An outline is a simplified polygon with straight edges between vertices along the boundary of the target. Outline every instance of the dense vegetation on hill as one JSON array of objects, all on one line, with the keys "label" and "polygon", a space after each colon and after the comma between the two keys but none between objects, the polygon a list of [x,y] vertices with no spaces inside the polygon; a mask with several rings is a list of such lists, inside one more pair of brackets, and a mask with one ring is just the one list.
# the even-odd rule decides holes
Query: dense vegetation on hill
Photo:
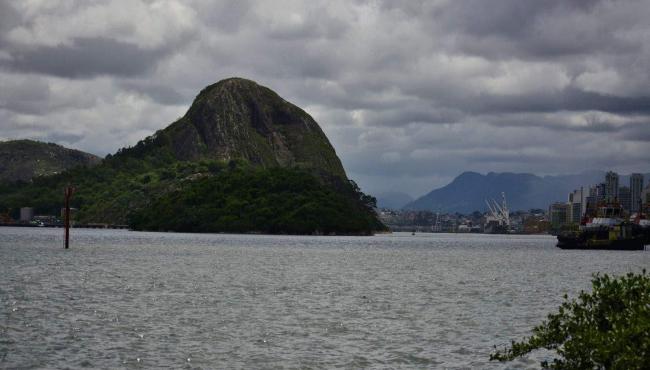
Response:
[{"label": "dense vegetation on hill", "polygon": [[28,181],[37,176],[45,176],[55,174],[74,167],[81,166],[90,166],[98,164],[101,160],[100,158],[91,154],[76,150],[65,148],[59,145],[52,143],[46,143],[30,140],[14,140],[10,141],[0,142],[0,181]]},{"label": "dense vegetation on hill", "polygon": [[47,214],[58,215],[63,202],[63,188],[69,184],[75,187],[76,191],[72,199],[72,207],[79,209],[77,219],[81,222],[102,222],[120,224],[126,223],[127,215],[130,209],[144,206],[149,199],[165,192],[172,188],[186,176],[207,171],[208,162],[204,161],[192,163],[188,162],[165,161],[165,155],[161,151],[160,156],[149,156],[141,158],[120,155],[107,158],[99,165],[92,168],[77,167],[56,175],[35,178],[31,183],[22,182],[0,183],[0,213],[8,209],[16,219],[20,207],[26,206],[35,207],[35,214]]},{"label": "dense vegetation on hill", "polygon": [[372,210],[375,204],[374,198],[363,194],[354,183],[334,176],[327,179],[312,174],[303,169],[254,166],[244,161],[224,161],[205,160],[193,162],[176,161],[166,166],[159,166],[165,156],[140,160],[124,155],[116,155],[94,168],[77,168],[58,175],[37,178],[31,183],[0,183],[0,211],[9,209],[16,218],[19,207],[27,205],[34,207],[37,214],[58,214],[62,201],[62,188],[69,183],[75,185],[76,191],[71,205],[79,210],[76,216],[79,222],[104,222],[126,224],[137,230],[200,232],[247,232],[305,234],[365,234],[385,229]]},{"label": "dense vegetation on hill", "polygon": [[334,187],[322,182],[316,177],[301,170],[277,168],[265,169],[259,168],[225,168],[214,176],[203,177],[183,184],[179,188],[153,200],[150,204],[131,214],[129,222],[133,229],[142,230],[197,232],[249,232],[303,234],[367,234],[384,228],[371,211],[375,204],[374,198],[362,194],[354,184],[340,182]]}]

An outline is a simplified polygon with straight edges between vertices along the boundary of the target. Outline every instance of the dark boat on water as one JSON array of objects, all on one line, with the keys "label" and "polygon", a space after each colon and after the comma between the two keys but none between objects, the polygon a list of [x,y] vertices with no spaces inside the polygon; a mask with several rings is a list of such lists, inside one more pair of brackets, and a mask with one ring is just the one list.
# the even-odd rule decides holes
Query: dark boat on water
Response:
[{"label": "dark boat on water", "polygon": [[563,249],[582,249],[605,250],[644,250],[646,244],[650,244],[648,237],[642,230],[637,230],[638,226],[631,224],[622,224],[614,227],[602,227],[587,229],[577,232],[569,232],[563,233],[557,236],[557,247]]},{"label": "dark boat on water", "polygon": [[628,221],[621,217],[620,207],[603,207],[601,210],[601,215],[606,217],[599,217],[591,219],[587,222],[583,223],[578,230],[561,232],[557,237],[557,247],[563,249],[606,250],[645,250],[645,246],[650,244],[650,222],[643,217],[640,213],[634,221]]}]

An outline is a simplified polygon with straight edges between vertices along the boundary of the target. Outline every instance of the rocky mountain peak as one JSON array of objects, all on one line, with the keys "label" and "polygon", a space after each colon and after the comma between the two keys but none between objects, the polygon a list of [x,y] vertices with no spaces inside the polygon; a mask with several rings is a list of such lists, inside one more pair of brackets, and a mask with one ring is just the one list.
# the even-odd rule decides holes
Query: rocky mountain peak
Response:
[{"label": "rocky mountain peak", "polygon": [[253,81],[241,78],[229,78],[208,86],[201,91],[183,117],[159,133],[170,145],[177,158],[185,160],[208,158],[224,160],[241,159],[267,167],[298,167],[328,173],[346,179],[345,171],[331,144],[319,126],[311,116],[298,107],[286,101],[269,88],[260,85]]}]

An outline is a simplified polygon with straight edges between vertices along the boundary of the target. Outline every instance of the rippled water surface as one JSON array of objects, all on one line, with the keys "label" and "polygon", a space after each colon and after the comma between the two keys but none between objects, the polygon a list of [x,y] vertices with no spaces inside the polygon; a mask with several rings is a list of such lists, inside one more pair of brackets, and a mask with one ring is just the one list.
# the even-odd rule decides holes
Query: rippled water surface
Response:
[{"label": "rippled water surface", "polygon": [[73,230],[72,249],[62,250],[62,229],[0,227],[0,368],[64,367],[123,368],[337,368],[536,368],[543,353],[505,365],[487,361],[493,345],[522,337],[560,304],[563,293],[574,294],[589,287],[591,273],[639,271],[650,264],[650,252],[564,251],[555,248],[553,237],[432,234],[398,234],[369,237],[316,237],[143,233],[115,230]]}]

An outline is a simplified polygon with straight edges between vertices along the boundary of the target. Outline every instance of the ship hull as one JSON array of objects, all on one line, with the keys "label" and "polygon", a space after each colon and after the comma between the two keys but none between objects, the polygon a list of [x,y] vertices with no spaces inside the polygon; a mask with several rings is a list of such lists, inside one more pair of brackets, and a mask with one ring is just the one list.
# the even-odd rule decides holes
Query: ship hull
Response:
[{"label": "ship hull", "polygon": [[556,246],[561,249],[595,250],[621,250],[636,251],[645,249],[645,243],[643,239],[606,240],[585,240],[578,238],[572,237],[558,236],[558,242]]}]

